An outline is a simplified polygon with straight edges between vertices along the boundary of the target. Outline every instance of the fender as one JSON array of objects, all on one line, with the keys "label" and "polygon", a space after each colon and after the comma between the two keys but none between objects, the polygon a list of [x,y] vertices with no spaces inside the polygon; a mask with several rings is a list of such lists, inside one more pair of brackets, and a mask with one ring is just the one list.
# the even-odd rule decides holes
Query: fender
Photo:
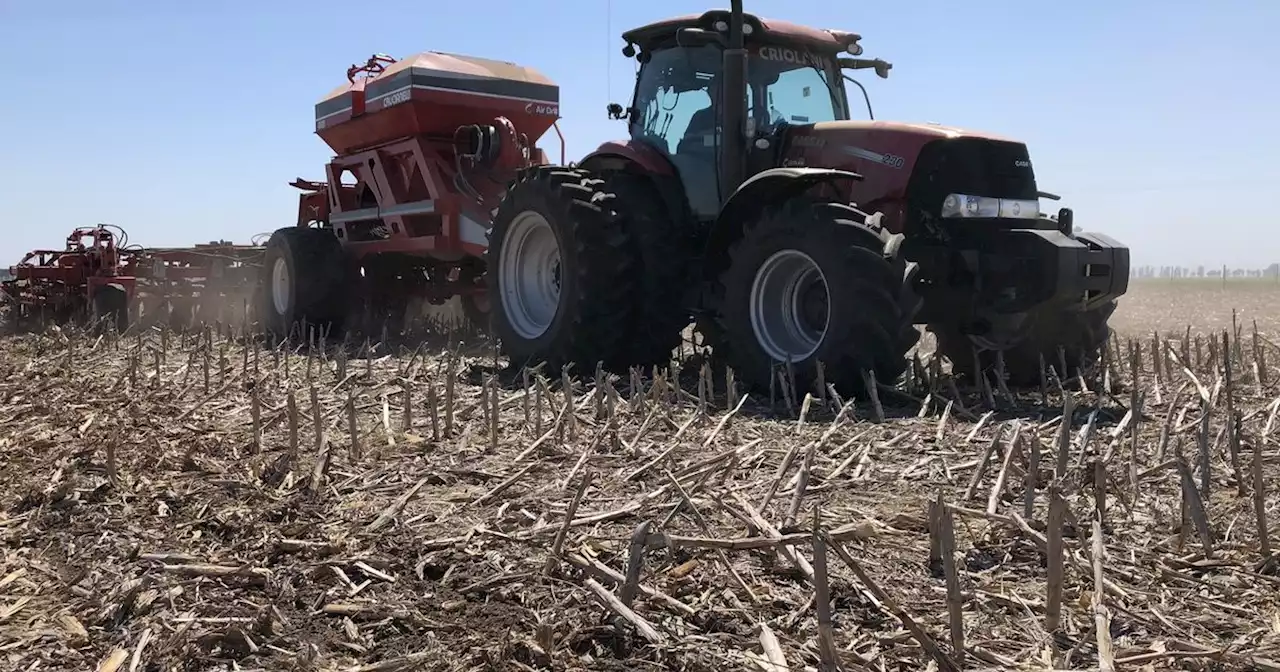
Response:
[{"label": "fender", "polygon": [[584,158],[577,166],[584,169],[603,173],[614,171],[626,172],[647,178],[663,202],[672,219],[684,220],[689,217],[687,201],[684,195],[683,186],[673,166],[666,157],[646,145],[632,142],[606,142],[598,149]]},{"label": "fender", "polygon": [[[755,213],[770,204],[782,202],[798,196],[815,186],[843,181],[862,181],[863,175],[854,172],[834,169],[801,167],[780,167],[762,171],[744,181],[725,203],[709,232],[704,250],[704,280],[713,281],[727,267],[729,247],[742,235],[744,224],[752,219]],[[879,215],[874,215],[859,227],[882,243],[884,234]]]},{"label": "fender", "polygon": [[624,142],[611,141],[603,143],[593,152],[585,157],[577,164],[584,167],[590,163],[603,169],[622,168],[629,162],[638,166],[648,173],[667,176],[676,174],[675,168],[666,157],[652,147],[632,140]]}]

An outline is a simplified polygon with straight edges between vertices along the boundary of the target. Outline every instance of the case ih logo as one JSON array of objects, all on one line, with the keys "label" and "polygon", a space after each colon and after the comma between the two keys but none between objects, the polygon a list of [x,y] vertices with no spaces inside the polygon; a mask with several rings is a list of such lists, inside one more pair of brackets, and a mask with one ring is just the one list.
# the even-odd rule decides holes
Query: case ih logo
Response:
[{"label": "case ih logo", "polygon": [[821,57],[815,54],[790,48],[773,46],[761,47],[758,53],[762,60],[774,61],[822,68],[826,68],[826,61]]},{"label": "case ih logo", "polygon": [[528,103],[525,108],[525,112],[530,114],[552,116],[558,116],[558,105],[539,103]]}]

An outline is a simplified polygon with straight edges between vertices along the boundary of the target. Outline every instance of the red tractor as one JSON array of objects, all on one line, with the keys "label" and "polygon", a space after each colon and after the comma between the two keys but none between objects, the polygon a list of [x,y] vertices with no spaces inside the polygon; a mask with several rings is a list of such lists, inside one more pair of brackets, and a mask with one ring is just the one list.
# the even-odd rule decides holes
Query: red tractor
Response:
[{"label": "red tractor", "polygon": [[559,88],[538,72],[506,62],[426,51],[402,60],[379,54],[347,71],[348,82],[316,104],[316,132],[338,155],[327,165],[325,181],[296,180],[292,185],[302,190],[297,225],[276,230],[267,243],[256,310],[263,327],[275,336],[301,335],[312,329],[329,331],[359,322],[367,326],[399,322],[416,300],[439,305],[456,296],[473,322],[488,323],[483,261],[491,213],[519,169],[545,162],[544,154],[532,144],[558,121]]},{"label": "red tractor", "polygon": [[136,279],[124,269],[123,254],[115,233],[119,229],[105,225],[76,228],[67,238],[63,250],[36,250],[25,255],[21,261],[9,269],[11,277],[0,284],[0,293],[10,305],[10,318],[15,326],[21,327],[39,321],[65,322],[89,314],[98,319],[113,319],[121,331],[127,326],[129,301]]},{"label": "red tractor", "polygon": [[631,106],[609,105],[609,116],[626,121],[630,138],[602,146],[573,166],[539,166],[522,171],[497,207],[485,259],[494,330],[513,363],[575,364],[590,371],[599,360],[614,369],[667,361],[684,328],[693,320],[716,356],[756,389],[767,388],[778,365],[791,365],[798,389],[808,389],[824,367],[826,380],[854,393],[864,392],[865,370],[884,383],[900,377],[923,324],[935,333],[941,351],[961,373],[989,367],[1001,352],[1011,384],[1038,381],[1041,357],[1055,365],[1063,347],[1071,374],[1096,359],[1109,334],[1107,321],[1128,284],[1129,249],[1105,235],[1075,232],[1071,209],[1045,216],[1040,203],[1058,198],[1039,190],[1025,144],[998,136],[939,125],[854,119],[845,82],[865,91],[849,73],[869,70],[887,78],[890,63],[861,57],[860,35],[805,27],[744,14],[737,0],[731,8],[661,21],[623,33],[624,55],[639,63]]}]

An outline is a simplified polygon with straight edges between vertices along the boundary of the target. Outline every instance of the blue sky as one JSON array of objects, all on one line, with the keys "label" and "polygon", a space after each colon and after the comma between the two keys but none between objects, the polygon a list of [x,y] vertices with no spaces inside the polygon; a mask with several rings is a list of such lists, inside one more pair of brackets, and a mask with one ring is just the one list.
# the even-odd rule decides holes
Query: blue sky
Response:
[{"label": "blue sky", "polygon": [[[635,69],[619,52],[621,30],[657,19],[725,5],[694,0],[543,0],[337,2],[332,0],[187,3],[150,0],[0,0],[0,58],[6,73],[0,95],[0,202],[4,202],[0,263],[9,264],[29,248],[59,245],[65,230],[101,221],[125,226],[134,242],[151,245],[187,244],[223,238],[246,242],[250,236],[294,223],[297,204],[293,177],[320,178],[329,150],[313,133],[313,103],[344,80],[345,67],[377,51],[402,56],[430,49],[493,57],[535,67],[559,83],[570,159],[626,131],[604,114],[608,101],[626,102]],[[894,62],[891,79],[865,78],[879,118],[939,122],[999,132],[1028,142],[1042,189],[1062,194],[1084,228],[1108,232],[1133,247],[1135,263],[1264,265],[1280,259],[1280,234],[1272,200],[1279,179],[1280,41],[1274,35],[1280,4],[1271,0],[1030,2],[1013,0],[862,2],[746,0],[747,10],[763,16],[862,33],[867,54]],[[558,157],[558,144],[551,133],[542,146]]]}]

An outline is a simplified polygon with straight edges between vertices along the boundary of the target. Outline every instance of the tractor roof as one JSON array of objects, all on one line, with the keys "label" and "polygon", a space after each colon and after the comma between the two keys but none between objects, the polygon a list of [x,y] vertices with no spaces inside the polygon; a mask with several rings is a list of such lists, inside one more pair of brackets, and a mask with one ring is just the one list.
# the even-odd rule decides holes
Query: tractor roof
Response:
[{"label": "tractor roof", "polygon": [[[745,37],[748,44],[753,42],[788,43],[817,52],[838,52],[859,39],[858,35],[849,32],[818,29],[784,21],[760,18],[751,14],[744,14],[744,24],[751,25],[751,33]],[[662,20],[627,31],[621,36],[629,43],[633,44],[643,51],[647,51],[674,43],[677,31],[683,28],[698,28],[713,30],[717,21],[729,22],[729,10],[711,10],[699,15],[685,15]]]}]

